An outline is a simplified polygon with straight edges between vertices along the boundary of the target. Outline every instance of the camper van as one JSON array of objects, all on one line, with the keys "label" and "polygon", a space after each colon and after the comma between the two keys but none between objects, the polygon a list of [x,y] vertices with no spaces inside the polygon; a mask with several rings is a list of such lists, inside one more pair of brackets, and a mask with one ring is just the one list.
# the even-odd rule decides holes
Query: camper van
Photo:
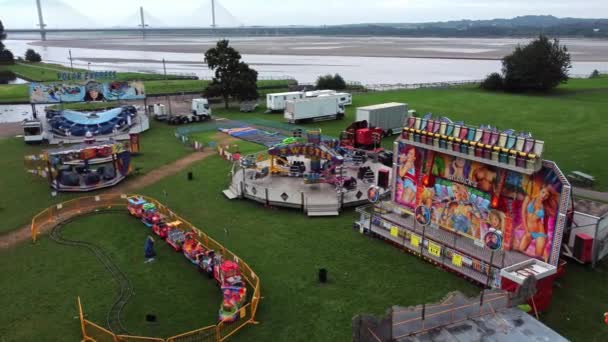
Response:
[{"label": "camper van", "polygon": [[267,94],[267,112],[278,111],[284,111],[286,103],[286,101],[290,101],[297,100],[304,98],[304,92],[285,92],[283,93],[275,93]]}]

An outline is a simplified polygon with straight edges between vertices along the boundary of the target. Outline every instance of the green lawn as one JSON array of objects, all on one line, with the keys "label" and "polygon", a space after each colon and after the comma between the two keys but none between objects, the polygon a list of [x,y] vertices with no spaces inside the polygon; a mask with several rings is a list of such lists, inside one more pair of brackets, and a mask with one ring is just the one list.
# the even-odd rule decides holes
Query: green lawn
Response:
[{"label": "green lawn", "polygon": [[[350,228],[355,216],[352,210],[336,218],[309,218],[295,210],[273,210],[249,201],[229,201],[220,193],[225,186],[230,165],[216,156],[195,164],[192,168],[141,191],[158,198],[247,261],[260,277],[263,296],[257,318],[262,324],[245,328],[231,341],[341,341],[350,339],[351,318],[360,312],[382,314],[392,305],[410,305],[439,300],[449,291],[460,290],[472,296],[479,289],[457,276],[432,266],[381,241],[364,237]],[[0,332],[9,340],[41,340],[41,330],[49,337],[64,336],[76,338],[79,334],[74,296],[81,295],[89,319],[102,323],[112,296],[108,281],[101,281],[106,275],[93,258],[80,251],[56,245],[44,235],[36,245],[25,244],[0,253],[0,273],[21,275],[17,277],[3,277],[0,283],[6,295],[0,301],[8,317],[13,317],[6,326],[9,333]],[[172,257],[167,248],[159,248],[160,258],[154,269],[146,269],[140,261],[145,230],[140,223],[126,215],[101,215],[77,219],[66,228],[65,237],[87,239],[105,247],[134,283],[135,299],[127,305],[125,319],[128,330],[165,336],[191,328],[193,324],[203,325],[214,319],[217,303],[213,292],[207,289],[207,280],[194,272],[181,256]],[[608,331],[601,318],[607,304],[608,263],[604,263],[596,270],[569,264],[566,276],[555,290],[554,301],[550,312],[541,317],[543,321],[572,341],[601,341]],[[154,328],[142,323],[142,315],[154,311],[162,322]],[[316,281],[317,270],[322,267],[329,269],[330,284],[321,286]],[[32,322],[44,319],[42,330],[28,328]],[[33,311],[21,303],[40,303]],[[192,303],[194,311],[184,310],[183,303]],[[186,181],[188,171],[194,172],[194,181]],[[173,316],[168,327],[163,319],[168,315]],[[174,291],[180,295],[172,298],[168,293]],[[55,285],[41,288],[40,283]],[[36,286],[36,291],[29,291],[29,286]],[[21,334],[12,339],[15,330]],[[79,279],[96,280],[83,282]]]},{"label": "green lawn", "polygon": [[[72,68],[58,64],[47,63],[43,62],[39,63],[18,62],[12,65],[6,65],[0,66],[0,70],[9,70],[16,74],[19,77],[27,80],[39,82],[52,81],[60,81],[57,74],[60,72],[85,72],[89,70],[81,68]],[[143,73],[127,72],[117,72],[117,80],[152,80],[165,79],[165,76],[160,74]],[[167,76],[171,79],[180,79],[184,78],[183,76],[169,75]]]},{"label": "green lawn", "polygon": [[[24,155],[36,154],[49,146],[33,146],[25,145],[22,139],[16,138],[9,138],[0,140],[0,151],[2,151],[2,158],[0,158],[0,168],[2,172],[0,179],[0,188],[4,194],[11,194],[0,197],[0,214],[4,217],[0,226],[0,234],[16,229],[28,223],[34,215],[50,205],[57,202],[64,201],[79,195],[67,193],[60,193],[55,197],[51,197],[51,190],[46,179],[25,172]],[[171,162],[188,154],[189,150],[179,143],[173,134],[174,127],[152,121],[150,130],[141,135],[141,154],[133,158],[132,162],[133,168],[140,168],[140,174],[144,174],[160,166]]]},{"label": "green lawn", "polygon": [[[351,317],[360,312],[383,313],[392,303],[413,304],[423,301],[440,299],[449,291],[458,289],[472,295],[478,288],[456,276],[438,269],[383,242],[369,239],[349,229],[355,216],[352,210],[339,217],[311,219],[296,211],[280,210],[266,210],[254,203],[245,201],[230,202],[220,193],[225,186],[230,165],[215,155],[143,192],[155,196],[246,260],[260,277],[263,297],[257,318],[262,324],[248,327],[234,337],[236,341],[340,341],[349,339]],[[17,248],[0,252],[0,273],[16,274],[31,270],[17,280],[5,276],[0,282],[5,294],[4,298],[7,317],[14,317],[9,327],[22,331],[24,340],[37,340],[42,334],[35,329],[24,329],[32,318],[45,317],[46,335],[55,324],[51,336],[77,336],[79,330],[74,320],[75,310],[74,295],[81,294],[89,319],[102,323],[104,314],[112,297],[99,279],[106,276],[93,259],[54,244],[44,235],[40,243],[33,246],[27,243]],[[127,305],[127,329],[137,332],[147,332],[141,321],[145,312],[156,309],[161,320],[174,312],[178,315],[193,315],[189,319],[171,318],[170,329],[160,325],[158,335],[163,336],[192,328],[193,318],[199,326],[214,322],[218,302],[214,294],[211,304],[205,304],[209,297],[205,277],[194,278],[183,260],[166,266],[168,258],[162,253],[155,274],[146,273],[141,262],[145,227],[137,221],[124,215],[115,218],[104,215],[77,219],[68,228],[65,236],[84,238],[109,248],[117,261],[124,260],[123,268],[132,280],[140,278],[134,287],[137,294],[134,301]],[[178,305],[170,306],[167,297],[169,288],[179,295],[180,303],[191,301],[193,309],[185,310]],[[31,286],[41,280],[41,272],[45,283],[54,285],[44,288],[43,294],[28,293],[26,283]],[[322,286],[317,284],[317,270],[322,267],[329,269],[330,284]],[[19,303],[45,303],[37,308],[35,317],[27,315],[27,307],[8,299],[20,297]],[[194,173],[194,181],[185,180],[188,170]],[[81,284],[81,278],[99,280]],[[73,267],[70,258],[79,259]]]},{"label": "green lawn", "polygon": [[[0,323],[0,335],[3,341],[78,341],[80,335],[76,297],[80,296],[87,319],[105,326],[107,312],[116,298],[116,286],[109,273],[87,249],[60,245],[45,237],[35,245],[27,244],[0,253],[3,260],[19,260],[11,263],[0,262],[0,272],[5,275],[20,275],[17,281],[15,277],[1,277],[0,282],[3,292],[0,301],[8,321]],[[138,220],[128,215],[125,208],[124,212],[83,217],[66,225],[63,232],[65,238],[91,242],[103,248],[114,262],[128,277],[135,293],[121,315],[129,334],[167,337],[215,323],[221,300],[221,293],[213,281],[198,272],[190,262],[158,238],[155,248],[158,257],[156,262],[144,264],[143,250],[144,242],[150,230]],[[145,314],[156,314],[158,324],[145,323]]]},{"label": "green lawn", "polygon": [[[545,141],[545,150],[544,159],[555,160],[564,172],[578,170],[595,176],[598,181],[595,188],[608,191],[608,171],[601,156],[608,155],[608,144],[604,142],[608,126],[608,121],[605,116],[608,103],[608,76],[589,80],[583,79],[574,79],[548,96],[532,95],[517,95],[487,92],[470,87],[443,89],[426,89],[355,94],[353,98],[353,105],[347,108],[346,119],[307,124],[308,127],[320,127],[324,134],[336,136],[355,118],[356,107],[394,101],[407,103],[420,114],[431,112],[436,115],[447,116],[453,120],[463,120],[470,125],[491,124],[501,129],[511,128],[532,133],[534,137]],[[214,109],[214,114],[237,120],[255,117],[280,122],[284,122],[282,113],[263,114],[263,106],[253,114],[237,113],[232,110]],[[390,146],[393,138],[386,138],[384,146]]]},{"label": "green lawn", "polygon": [[0,85],[0,103],[4,103],[21,102],[28,100],[28,84],[11,84],[9,85]]},{"label": "green lawn", "polygon": [[[196,92],[203,92],[206,87],[210,82],[206,80],[145,80],[144,83],[147,95],[152,96],[162,94],[176,94]],[[10,84],[8,85],[0,85],[0,103],[23,102],[28,102],[28,84]],[[273,92],[282,92],[286,91],[290,80],[262,80],[258,82],[260,96],[264,97],[266,93]]]},{"label": "green lawn", "polygon": [[[335,218],[310,218],[294,210],[269,209],[249,201],[228,201],[221,192],[229,182],[230,164],[214,155],[141,191],[160,200],[243,258],[260,275],[263,297],[259,309],[260,325],[248,327],[234,337],[234,341],[341,341],[350,339],[351,318],[361,312],[381,314],[392,305],[410,305],[439,300],[449,291],[460,290],[472,296],[479,289],[454,275],[436,268],[381,241],[366,238],[350,228],[356,215],[350,210]],[[608,77],[592,80],[574,80],[549,96],[486,93],[472,88],[410,90],[356,95],[345,120],[310,124],[310,128],[321,127],[324,134],[336,135],[353,119],[356,106],[392,101],[406,102],[421,113],[430,111],[475,124],[490,123],[505,128],[528,130],[546,142],[546,157],[553,159],[566,171],[576,169],[596,175],[601,189],[606,189],[608,172],[602,165],[599,157],[608,153],[604,140],[607,122],[603,117],[608,100]],[[15,276],[0,278],[5,294],[0,300],[8,325],[0,318],[1,336],[9,336],[8,340],[57,340],[59,336],[78,337],[74,295],[81,294],[90,319],[101,323],[112,296],[102,279],[104,272],[95,267],[95,260],[53,244],[44,235],[36,246],[25,244],[0,253],[0,272]],[[161,318],[173,308],[162,291],[145,286],[175,288],[173,268],[180,269],[183,259],[165,267],[163,253],[158,272],[146,273],[140,268],[143,226],[127,217],[102,216],[78,219],[65,231],[107,246],[131,277],[143,280],[136,288],[138,298],[127,306],[127,329],[146,332],[141,315],[148,310],[157,310]],[[552,309],[540,318],[550,326],[573,341],[602,341],[608,333],[602,315],[608,308],[608,262],[603,262],[596,270],[571,263],[555,291]],[[0,188],[10,195],[0,198],[0,210],[3,215],[2,231],[8,231],[28,221],[33,214],[57,199],[50,199],[45,181],[22,172],[22,155],[36,150],[15,139],[0,140],[1,160]],[[144,173],[188,152],[173,136],[174,127],[153,123],[153,129],[142,136],[143,156],[134,160],[134,166],[142,165]],[[178,287],[184,299],[201,300],[198,325],[204,325],[217,312],[217,303],[206,304],[207,292],[198,280],[191,280],[190,270],[184,270],[185,285]],[[263,107],[251,115],[214,108],[214,115],[236,119],[261,118],[281,122],[282,114],[262,114]],[[316,281],[317,270],[322,267],[329,270],[330,283],[321,287]],[[169,325],[177,332],[191,328],[188,318],[177,318]],[[204,142],[214,139],[212,130],[193,135]],[[262,146],[242,143],[242,150],[253,151]],[[170,335],[160,321],[157,333],[161,336]],[[39,335],[32,322],[40,322],[45,335]],[[193,172],[195,181],[187,181],[186,172]],[[7,335],[15,330],[21,335]],[[98,280],[84,282],[78,279]]]}]

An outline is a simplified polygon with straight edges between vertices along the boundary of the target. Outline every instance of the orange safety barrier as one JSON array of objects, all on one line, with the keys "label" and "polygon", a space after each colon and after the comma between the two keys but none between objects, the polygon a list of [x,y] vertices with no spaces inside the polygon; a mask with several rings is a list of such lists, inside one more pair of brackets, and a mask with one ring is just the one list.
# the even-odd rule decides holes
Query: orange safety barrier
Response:
[{"label": "orange safety barrier", "polygon": [[171,221],[180,220],[182,223],[178,228],[184,231],[195,231],[198,242],[208,249],[212,249],[221,254],[224,260],[232,260],[239,265],[242,277],[253,290],[250,302],[241,308],[237,320],[231,323],[222,322],[164,339],[155,337],[117,335],[106,329],[84,318],[81,302],[78,297],[78,305],[83,341],[114,342],[177,342],[186,341],[219,342],[224,341],[248,324],[257,324],[255,317],[261,296],[260,287],[260,281],[257,275],[248,264],[222,245],[187,221],[173,212],[167,207],[155,199],[141,195],[111,194],[92,196],[78,198],[54,205],[42,211],[32,219],[31,228],[31,235],[34,243],[41,231],[51,228],[70,219],[81,215],[105,210],[120,209],[126,210],[128,196],[138,196],[155,205],[158,212]]}]

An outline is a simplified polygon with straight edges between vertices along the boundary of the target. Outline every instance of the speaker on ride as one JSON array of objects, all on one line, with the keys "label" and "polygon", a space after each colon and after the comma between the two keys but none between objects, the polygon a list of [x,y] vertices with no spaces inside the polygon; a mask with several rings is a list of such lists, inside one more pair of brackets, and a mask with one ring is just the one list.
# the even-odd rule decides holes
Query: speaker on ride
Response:
[{"label": "speaker on ride", "polygon": [[386,189],[389,187],[389,183],[390,179],[389,172],[388,170],[379,170],[378,174],[377,185],[382,188]]}]

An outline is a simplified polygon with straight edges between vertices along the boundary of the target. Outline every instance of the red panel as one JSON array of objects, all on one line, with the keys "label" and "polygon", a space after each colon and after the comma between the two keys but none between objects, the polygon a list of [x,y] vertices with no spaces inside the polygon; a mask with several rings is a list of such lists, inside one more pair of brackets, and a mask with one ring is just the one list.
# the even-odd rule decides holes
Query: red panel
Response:
[{"label": "red panel", "polygon": [[371,145],[373,144],[372,137],[372,131],[367,128],[363,128],[365,129],[361,129],[357,130],[356,136],[356,140],[358,144],[363,145]]}]

